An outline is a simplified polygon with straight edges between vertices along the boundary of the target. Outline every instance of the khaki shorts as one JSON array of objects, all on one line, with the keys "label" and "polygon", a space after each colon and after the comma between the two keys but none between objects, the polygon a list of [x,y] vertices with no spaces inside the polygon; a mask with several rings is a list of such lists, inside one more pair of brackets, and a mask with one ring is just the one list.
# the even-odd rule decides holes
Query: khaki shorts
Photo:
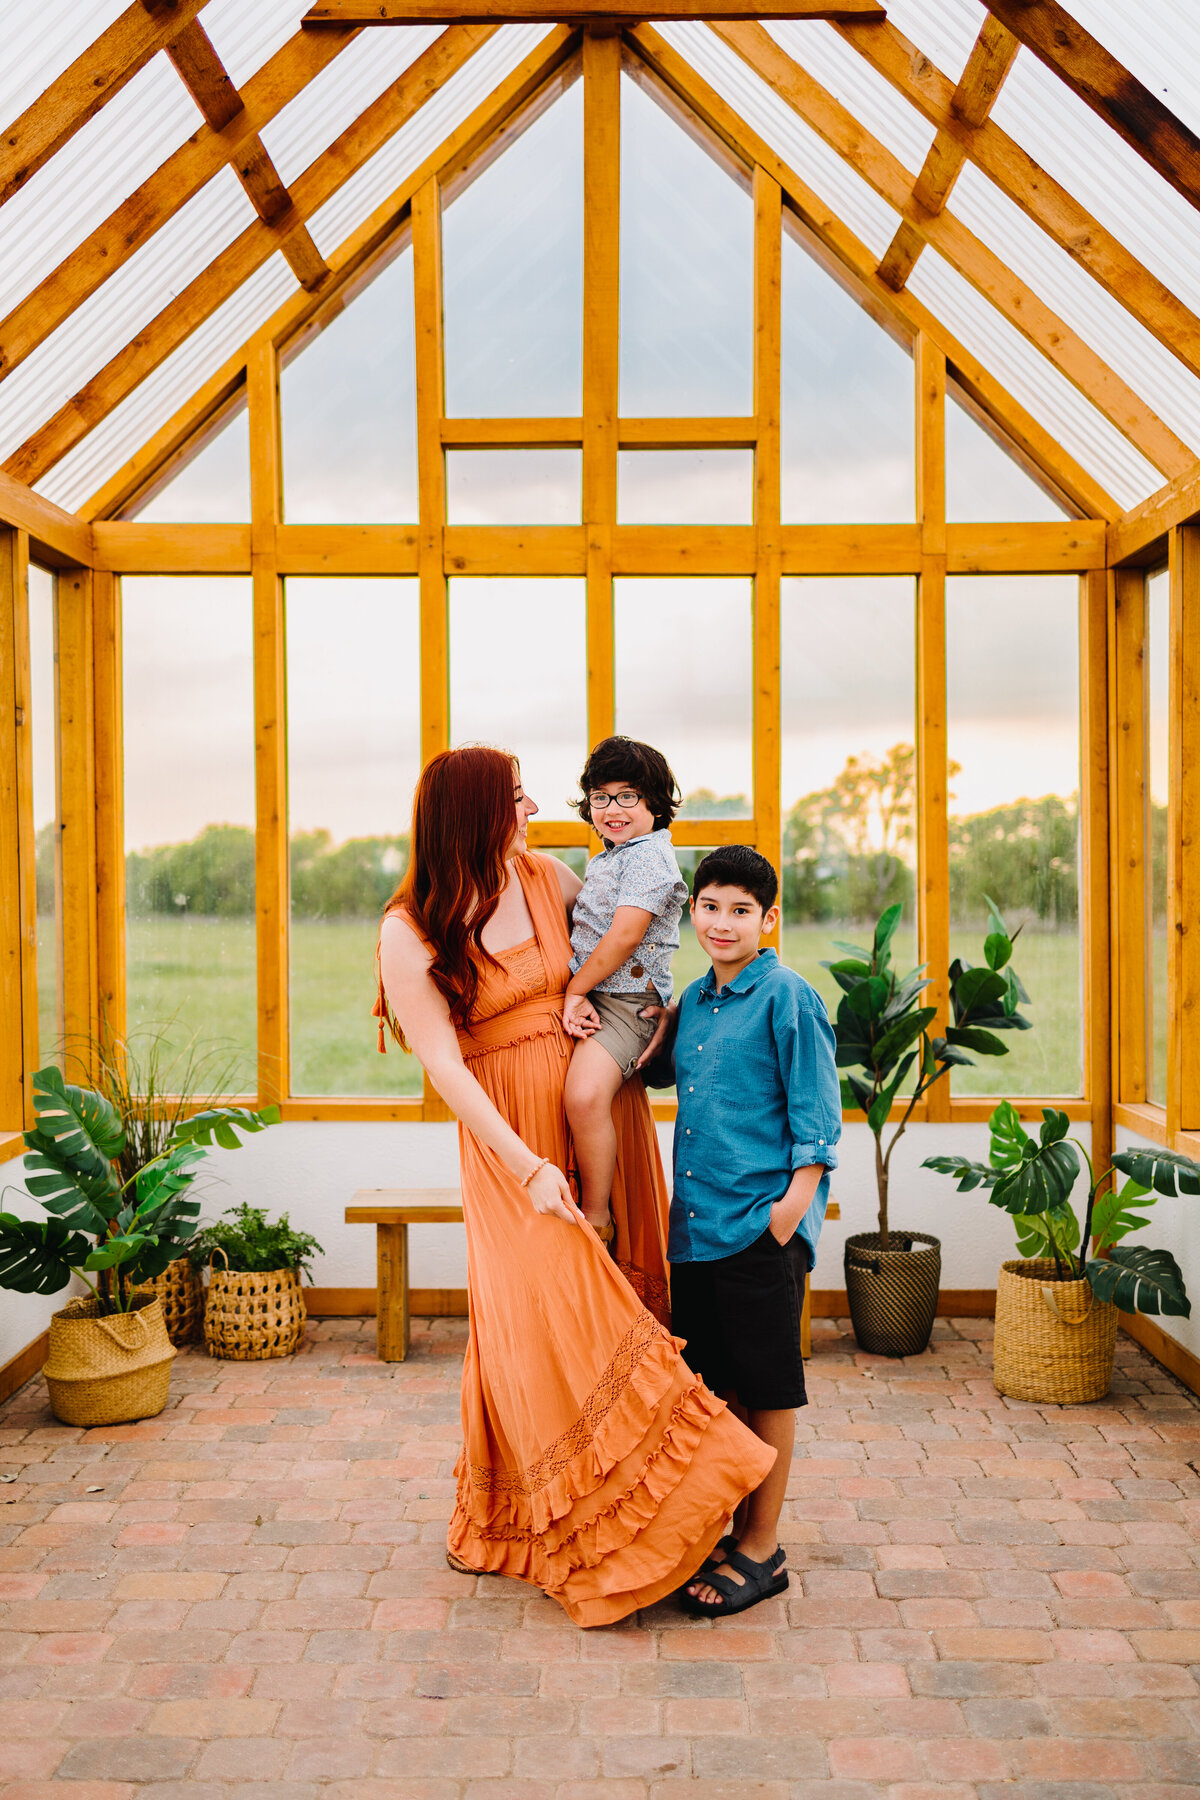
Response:
[{"label": "khaki shorts", "polygon": [[587,996],[601,1018],[601,1029],[590,1036],[589,1042],[600,1044],[615,1061],[626,1079],[633,1073],[635,1064],[648,1045],[657,1027],[658,1018],[644,1019],[638,1016],[642,1009],[651,1005],[658,1007],[662,1004],[656,991],[649,990],[642,994],[612,994],[595,991]]}]

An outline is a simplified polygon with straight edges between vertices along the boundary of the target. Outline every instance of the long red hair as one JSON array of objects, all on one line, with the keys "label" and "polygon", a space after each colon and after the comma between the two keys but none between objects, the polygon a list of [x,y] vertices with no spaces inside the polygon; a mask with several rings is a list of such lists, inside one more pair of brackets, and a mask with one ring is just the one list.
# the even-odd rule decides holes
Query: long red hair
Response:
[{"label": "long red hair", "polygon": [[[514,785],[520,779],[513,756],[485,745],[438,752],[422,769],[414,794],[409,864],[384,913],[403,907],[434,953],[429,975],[447,1002],[453,1022],[460,1027],[466,1026],[477,997],[482,965],[496,962],[482,946],[482,932],[494,913],[507,879],[506,860],[515,832]],[[380,990],[380,1024],[387,1024],[402,1046],[405,1039]]]}]

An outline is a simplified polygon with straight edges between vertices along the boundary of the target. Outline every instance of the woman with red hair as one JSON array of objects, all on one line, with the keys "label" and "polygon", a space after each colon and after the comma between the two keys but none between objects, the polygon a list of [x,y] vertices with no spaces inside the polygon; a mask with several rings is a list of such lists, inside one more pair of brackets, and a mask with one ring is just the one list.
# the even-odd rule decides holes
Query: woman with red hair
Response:
[{"label": "woman with red hair", "polygon": [[[527,851],[527,821],[537,810],[508,754],[476,746],[440,753],[427,764],[416,787],[409,868],[385,914],[380,934],[380,1019],[415,1053],[459,1123],[462,1198],[467,1237],[470,1322],[462,1385],[463,1446],[447,1546],[453,1566],[520,1577],[546,1591],[582,1626],[609,1624],[677,1589],[707,1558],[741,1498],[760,1485],[773,1456],[692,1374],[661,1317],[661,1297],[637,1292],[584,1223],[567,1178],[569,1150],[562,1091],[573,1044],[561,1025],[570,954],[567,917],[581,883],[562,862]],[[613,1207],[661,1240],[665,1195],[645,1090],[633,1081],[618,1115],[619,1157]]]}]

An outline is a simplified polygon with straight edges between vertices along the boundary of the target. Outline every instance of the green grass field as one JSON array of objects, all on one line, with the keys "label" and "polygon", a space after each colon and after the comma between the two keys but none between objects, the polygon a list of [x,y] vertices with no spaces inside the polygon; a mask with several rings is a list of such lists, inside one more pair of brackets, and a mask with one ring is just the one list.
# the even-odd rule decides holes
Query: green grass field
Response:
[{"label": "green grass field", "polygon": [[[376,928],[372,920],[294,923],[291,936],[292,1091],[297,1094],[393,1096],[420,1093],[420,1069],[393,1045],[384,1058],[377,1054],[375,1022],[371,1016]],[[178,1017],[181,1036],[191,1031],[206,1042],[216,1040],[239,1058],[247,1092],[254,1088],[255,1028],[254,928],[251,920],[155,917],[129,920],[127,940],[130,1029]],[[1033,1032],[1009,1035],[1010,1055],[954,1072],[955,1093],[1072,1095],[1081,1088],[1079,943],[1076,933],[1025,930],[1014,959],[1032,999]],[[842,931],[819,926],[788,926],[784,933],[783,958],[814,984],[833,1009],[839,993],[820,960],[836,956],[829,939]],[[708,966],[692,934],[687,929],[674,965],[677,992]],[[972,960],[982,960],[979,928],[955,928],[953,943]]]}]

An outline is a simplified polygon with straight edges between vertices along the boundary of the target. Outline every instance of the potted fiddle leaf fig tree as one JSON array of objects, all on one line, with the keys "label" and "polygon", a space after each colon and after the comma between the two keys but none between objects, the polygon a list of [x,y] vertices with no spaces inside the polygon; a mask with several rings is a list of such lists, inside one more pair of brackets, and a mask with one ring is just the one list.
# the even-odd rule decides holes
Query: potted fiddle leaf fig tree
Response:
[{"label": "potted fiddle leaf fig tree", "polygon": [[[1026,1132],[1014,1107],[1006,1100],[991,1114],[989,1163],[951,1155],[927,1158],[923,1166],[954,1176],[959,1193],[984,1188],[989,1202],[1012,1215],[1020,1258],[1003,1263],[997,1285],[993,1380],[1000,1394],[1041,1404],[1076,1404],[1102,1398],[1111,1386],[1118,1311],[1189,1317],[1190,1305],[1180,1267],[1169,1251],[1120,1242],[1143,1227],[1158,1195],[1200,1197],[1200,1164],[1183,1155],[1155,1147],[1117,1152],[1099,1176],[1082,1142],[1069,1138],[1069,1120],[1063,1111],[1046,1107],[1037,1138]],[[1082,1225],[1070,1201],[1083,1158],[1087,1171],[1087,1191]],[[1126,1176],[1120,1188],[1113,1177]]]},{"label": "potted fiddle leaf fig tree", "polygon": [[126,1128],[114,1103],[98,1090],[68,1084],[57,1067],[47,1067],[32,1076],[36,1127],[24,1134],[26,1187],[49,1216],[34,1222],[0,1211],[0,1288],[48,1295],[65,1287],[74,1273],[90,1291],[52,1316],[45,1374],[53,1412],[64,1424],[94,1426],[153,1416],[165,1406],[174,1349],[168,1338],[161,1302],[143,1287],[180,1256],[197,1229],[199,1206],[188,1192],[213,1140],[225,1148],[239,1148],[239,1133],[254,1133],[279,1119],[276,1106],[257,1111],[222,1105],[176,1121],[158,1155],[123,1180],[120,1164],[126,1149]]},{"label": "potted fiddle leaf fig tree", "polygon": [[[940,1240],[926,1232],[892,1227],[889,1210],[891,1161],[918,1104],[954,1065],[972,1065],[976,1055],[1003,1056],[1009,1049],[999,1033],[1032,1028],[1018,1008],[1029,999],[1011,963],[1014,939],[991,899],[982,966],[955,959],[947,972],[952,1023],[943,1035],[930,1035],[938,1010],[921,1002],[931,982],[923,965],[903,975],[892,966],[892,944],[903,912],[900,902],[888,907],[878,919],[870,949],[834,941],[841,959],[823,963],[843,991],[834,1024],[844,1106],[862,1111],[874,1139],[878,1231],[854,1234],[846,1240],[844,1262],[849,1309],[858,1344],[871,1353],[892,1356],[918,1355],[928,1344],[936,1311],[940,1279]],[[888,1118],[898,1099],[904,1109],[889,1135]]]}]

